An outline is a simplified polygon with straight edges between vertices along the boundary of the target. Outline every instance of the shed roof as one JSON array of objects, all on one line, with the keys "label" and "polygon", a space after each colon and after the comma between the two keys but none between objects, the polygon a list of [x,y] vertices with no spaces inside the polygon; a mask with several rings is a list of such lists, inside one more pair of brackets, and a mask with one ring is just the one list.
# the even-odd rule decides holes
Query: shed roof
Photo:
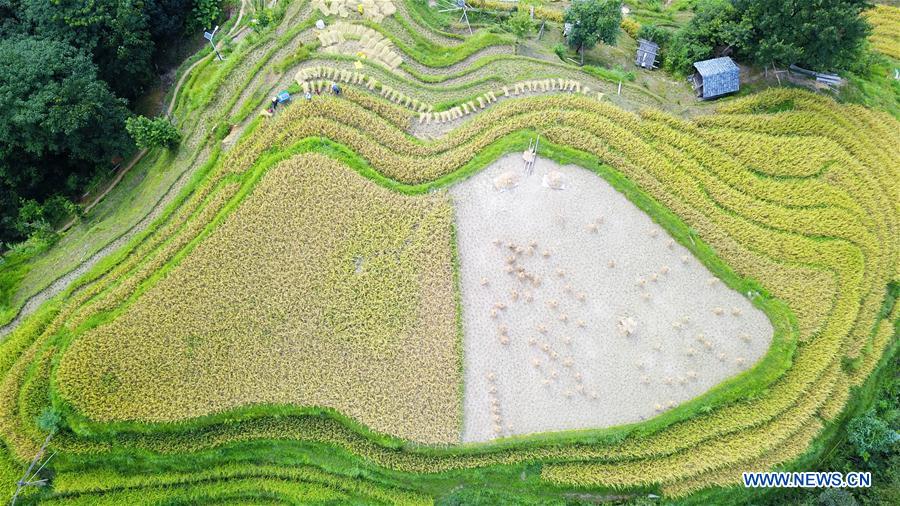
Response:
[{"label": "shed roof", "polygon": [[640,67],[647,68],[653,68],[659,51],[659,45],[653,42],[645,39],[638,39],[639,45],[636,54],[635,64]]},{"label": "shed roof", "polygon": [[697,73],[694,78],[694,86],[702,98],[712,98],[737,91],[740,86],[739,68],[729,57],[722,57],[709,60],[701,61],[694,63]]},{"label": "shed roof", "polygon": [[734,63],[730,57],[720,57],[718,58],[695,62],[694,66],[701,75],[705,78],[709,76],[726,73],[730,71],[734,72],[739,70],[738,66]]}]

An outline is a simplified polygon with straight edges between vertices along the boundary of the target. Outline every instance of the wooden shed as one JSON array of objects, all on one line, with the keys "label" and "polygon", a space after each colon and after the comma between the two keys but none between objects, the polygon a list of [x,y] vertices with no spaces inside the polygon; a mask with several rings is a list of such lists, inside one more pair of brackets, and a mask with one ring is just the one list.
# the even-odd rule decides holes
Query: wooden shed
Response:
[{"label": "wooden shed", "polygon": [[639,45],[636,54],[635,64],[639,67],[647,69],[653,69],[657,67],[656,63],[659,50],[658,44],[645,39],[638,39]]},{"label": "wooden shed", "polygon": [[738,91],[740,86],[739,67],[728,57],[722,57],[693,63],[696,73],[690,78],[694,89],[699,98],[710,99]]}]

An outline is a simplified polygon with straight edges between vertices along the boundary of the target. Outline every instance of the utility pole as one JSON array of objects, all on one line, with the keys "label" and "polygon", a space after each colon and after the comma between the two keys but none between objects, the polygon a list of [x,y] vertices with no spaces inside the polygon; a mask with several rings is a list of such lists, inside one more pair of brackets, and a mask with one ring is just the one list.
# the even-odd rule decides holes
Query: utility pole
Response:
[{"label": "utility pole", "polygon": [[219,28],[217,24],[212,32],[204,32],[204,36],[210,43],[217,57],[221,61],[225,59],[218,53],[215,43],[213,39]]},{"label": "utility pole", "polygon": [[24,488],[31,487],[45,486],[48,480],[38,478],[40,472],[53,457],[55,453],[50,455],[40,466],[37,470],[34,470],[35,466],[41,461],[46,451],[53,434],[52,431],[46,438],[42,446],[26,470],[22,478],[16,482],[17,487],[15,492],[11,499],[11,505],[15,505],[18,497]]}]

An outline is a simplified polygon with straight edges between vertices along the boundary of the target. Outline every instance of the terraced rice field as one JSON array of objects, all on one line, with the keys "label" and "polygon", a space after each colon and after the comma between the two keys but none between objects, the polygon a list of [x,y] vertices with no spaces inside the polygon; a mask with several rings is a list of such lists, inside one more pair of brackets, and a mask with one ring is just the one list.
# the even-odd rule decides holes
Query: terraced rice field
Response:
[{"label": "terraced rice field", "polygon": [[[900,309],[885,304],[889,284],[900,281],[900,125],[888,115],[797,90],[773,89],[694,110],[692,121],[649,107],[657,99],[631,87],[616,96],[611,82],[584,83],[593,94],[551,91],[490,102],[429,141],[410,136],[426,103],[443,112],[511,82],[499,66],[494,77],[477,77],[444,96],[424,79],[403,81],[403,99],[392,101],[358,82],[346,84],[340,97],[318,96],[289,105],[271,118],[244,114],[237,143],[224,151],[216,138],[199,136],[184,190],[132,237],[18,324],[0,344],[0,481],[8,495],[52,428],[52,487],[24,494],[21,500],[92,504],[293,501],[423,504],[456,493],[460,483],[502,486],[511,493],[544,490],[547,498],[574,492],[650,490],[680,499],[698,490],[736,484],[742,471],[769,469],[804,454],[896,343],[893,326]],[[585,192],[571,231],[598,240],[628,214],[640,241],[608,241],[593,248],[603,271],[613,259],[633,308],[642,302],[639,278],[675,276],[684,256],[693,272],[648,302],[679,299],[658,312],[587,311],[585,339],[638,339],[651,325],[695,324],[730,361],[728,369],[711,355],[689,390],[662,397],[667,371],[650,370],[653,392],[618,419],[589,411],[574,423],[524,423],[525,409],[496,432],[467,432],[469,395],[483,395],[463,379],[475,373],[465,343],[477,336],[468,322],[473,282],[467,207],[483,197],[465,187],[495,181],[489,165],[521,151],[540,133],[541,181],[550,162],[565,166],[571,193],[595,184],[607,197]],[[407,2],[393,2],[398,11],[378,23],[350,20],[384,32],[403,59],[436,69],[466,61],[459,75],[492,71],[489,56],[479,64],[479,52],[511,44],[510,38],[482,31],[470,38],[430,31]],[[308,63],[278,52],[321,16],[298,6],[304,21],[254,50],[287,62],[270,86],[287,86]],[[517,236],[492,238],[550,249],[568,263],[550,268],[543,278],[598,262],[573,246],[581,240]],[[201,111],[213,96],[237,108],[256,91],[213,89],[191,95]],[[559,67],[526,60],[538,67],[527,80],[569,79]],[[728,321],[739,342],[721,342],[708,330],[717,317]],[[596,301],[611,296],[596,284],[575,287],[571,291]],[[528,391],[504,385],[501,394],[529,400]],[[628,260],[649,250],[660,242],[647,265]],[[716,288],[702,297],[695,292],[711,278]],[[353,61],[318,55],[334,67]],[[638,364],[623,377],[642,380]],[[225,69],[217,82],[236,87]],[[592,356],[586,344],[573,364]],[[699,358],[706,343],[692,335]],[[597,197],[602,224],[589,203]],[[592,382],[590,363],[578,372]],[[573,372],[572,395],[581,395]]]},{"label": "terraced rice field", "polygon": [[900,60],[900,7],[889,5],[877,5],[867,13],[867,19],[873,27],[873,31],[869,39],[870,42],[876,50],[895,59]]},{"label": "terraced rice field", "polygon": [[451,262],[450,209],[446,199],[396,195],[323,156],[310,154],[284,160],[267,171],[249,197],[175,267],[155,277],[162,278],[110,322],[98,324],[73,341],[58,368],[59,392],[78,412],[95,421],[170,422],[207,415],[252,404],[287,404],[328,407],[353,417],[373,429],[423,443],[455,442],[458,438],[457,395],[459,381]]}]

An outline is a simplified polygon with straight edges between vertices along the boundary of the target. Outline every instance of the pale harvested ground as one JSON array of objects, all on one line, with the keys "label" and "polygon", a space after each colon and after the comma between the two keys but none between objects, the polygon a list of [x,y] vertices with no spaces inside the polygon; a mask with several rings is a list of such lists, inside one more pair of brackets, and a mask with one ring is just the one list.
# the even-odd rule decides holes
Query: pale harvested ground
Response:
[{"label": "pale harvested ground", "polygon": [[[465,414],[463,442],[481,441],[512,435],[610,426],[645,420],[707,391],[716,384],[752,366],[768,350],[773,330],[768,318],[740,294],[723,285],[690,253],[602,178],[582,168],[539,159],[534,172],[512,190],[496,191],[494,179],[509,171],[522,175],[523,163],[520,153],[507,156],[450,191],[455,204],[460,255],[465,339]],[[509,256],[515,257],[513,265],[542,278],[540,287],[505,271]],[[551,170],[562,172],[566,187],[557,191],[542,185],[542,179]],[[626,338],[616,328],[622,317],[634,319],[635,332]],[[524,248],[520,255],[510,252],[509,242]],[[507,305],[492,318],[492,308],[499,302]],[[502,326],[507,327],[508,344],[501,343]],[[537,248],[529,255],[529,241],[537,242]],[[601,216],[603,221],[594,232],[590,228]]]}]

